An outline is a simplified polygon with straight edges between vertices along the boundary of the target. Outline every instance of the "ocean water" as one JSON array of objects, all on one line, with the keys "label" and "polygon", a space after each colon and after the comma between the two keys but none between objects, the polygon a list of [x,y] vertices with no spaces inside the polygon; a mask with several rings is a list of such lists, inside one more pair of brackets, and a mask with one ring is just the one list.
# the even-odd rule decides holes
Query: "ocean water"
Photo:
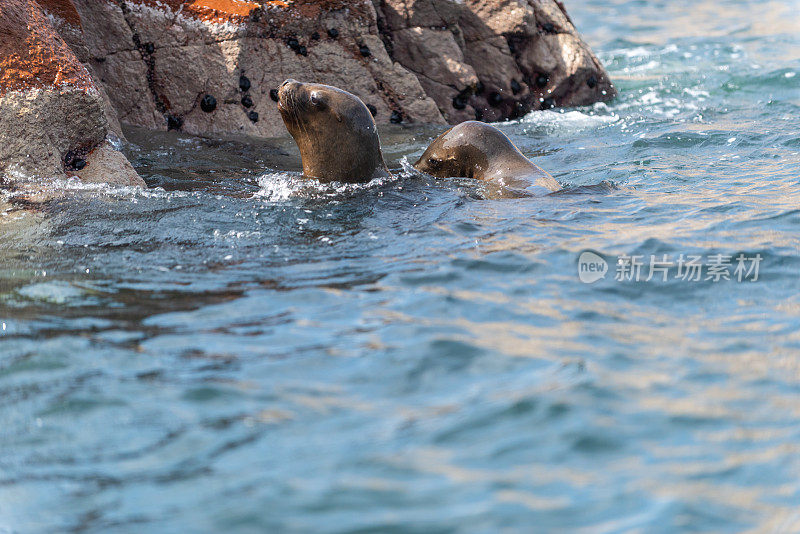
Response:
[{"label": "ocean water", "polygon": [[153,189],[142,191],[64,185],[69,193],[42,213],[3,223],[0,248],[0,533],[273,532],[277,533],[800,532],[800,12],[798,1],[577,0],[566,3],[574,22],[606,65],[621,94],[614,102],[576,109],[537,112],[500,126],[533,160],[565,185],[564,191],[541,198],[492,200],[470,180],[437,181],[405,171],[440,129],[419,125],[382,130],[385,154],[398,176],[363,187],[320,186],[298,180],[299,158],[290,138],[260,143],[129,132],[128,154]]}]

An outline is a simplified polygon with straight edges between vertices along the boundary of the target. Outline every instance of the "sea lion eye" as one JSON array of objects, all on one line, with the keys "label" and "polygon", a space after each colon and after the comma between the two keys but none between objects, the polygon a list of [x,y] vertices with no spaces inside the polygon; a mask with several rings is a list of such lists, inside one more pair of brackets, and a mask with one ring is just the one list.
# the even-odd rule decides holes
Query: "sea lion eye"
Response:
[{"label": "sea lion eye", "polygon": [[430,168],[437,168],[442,164],[442,160],[432,157],[430,157],[427,162]]},{"label": "sea lion eye", "polygon": [[320,94],[316,92],[312,92],[310,96],[310,102],[315,108],[323,109],[327,106],[323,98]]}]

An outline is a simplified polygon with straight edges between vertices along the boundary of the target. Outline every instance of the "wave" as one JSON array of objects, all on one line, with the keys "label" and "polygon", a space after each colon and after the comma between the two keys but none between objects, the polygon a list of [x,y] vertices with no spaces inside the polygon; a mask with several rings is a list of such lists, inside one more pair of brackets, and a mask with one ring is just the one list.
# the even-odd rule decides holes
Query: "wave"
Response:
[{"label": "wave", "polygon": [[[538,130],[559,134],[570,134],[581,131],[611,125],[621,120],[617,113],[603,114],[587,113],[575,110],[567,111],[540,110],[531,112],[517,121],[513,121],[508,124],[518,124],[526,127],[531,126]],[[530,128],[524,128],[525,133],[530,133]]]},{"label": "wave", "polygon": [[322,182],[318,180],[304,177],[300,173],[279,171],[268,171],[256,179],[260,189],[251,197],[269,202],[280,202],[295,198],[326,198],[337,197],[377,188],[393,182],[399,178],[398,174],[377,178],[365,183]]}]

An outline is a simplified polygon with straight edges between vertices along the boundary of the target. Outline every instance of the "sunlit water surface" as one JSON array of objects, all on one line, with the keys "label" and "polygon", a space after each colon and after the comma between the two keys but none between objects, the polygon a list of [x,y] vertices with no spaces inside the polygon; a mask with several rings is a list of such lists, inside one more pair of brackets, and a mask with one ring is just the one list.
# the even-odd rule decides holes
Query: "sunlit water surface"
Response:
[{"label": "sunlit water surface", "polygon": [[[800,256],[800,9],[794,0],[696,2],[579,0],[566,3],[577,25],[606,64],[621,93],[610,105],[533,114],[501,127],[523,150],[567,187],[564,192],[543,198],[488,200],[474,181],[437,181],[408,173],[364,187],[317,186],[297,180],[299,158],[290,139],[257,144],[130,132],[129,155],[153,190],[77,188],[40,215],[4,223],[0,250],[0,532],[180,532],[397,533],[800,531]],[[689,282],[671,277],[615,282],[617,255],[737,255],[762,255],[758,280]],[[418,125],[381,132],[388,161],[401,172],[441,129]],[[577,280],[577,256],[590,248],[611,261],[606,278],[592,285]]]}]

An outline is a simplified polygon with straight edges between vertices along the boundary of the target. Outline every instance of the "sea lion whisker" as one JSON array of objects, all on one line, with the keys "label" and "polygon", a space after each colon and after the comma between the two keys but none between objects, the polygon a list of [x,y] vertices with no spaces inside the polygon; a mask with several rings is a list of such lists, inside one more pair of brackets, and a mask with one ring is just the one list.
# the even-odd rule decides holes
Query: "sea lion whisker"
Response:
[{"label": "sea lion whisker", "polygon": [[295,95],[290,96],[293,100],[292,106],[292,110],[295,119],[299,127],[303,133],[306,138],[310,137],[307,129],[305,125],[299,116],[298,105],[297,99]]}]

